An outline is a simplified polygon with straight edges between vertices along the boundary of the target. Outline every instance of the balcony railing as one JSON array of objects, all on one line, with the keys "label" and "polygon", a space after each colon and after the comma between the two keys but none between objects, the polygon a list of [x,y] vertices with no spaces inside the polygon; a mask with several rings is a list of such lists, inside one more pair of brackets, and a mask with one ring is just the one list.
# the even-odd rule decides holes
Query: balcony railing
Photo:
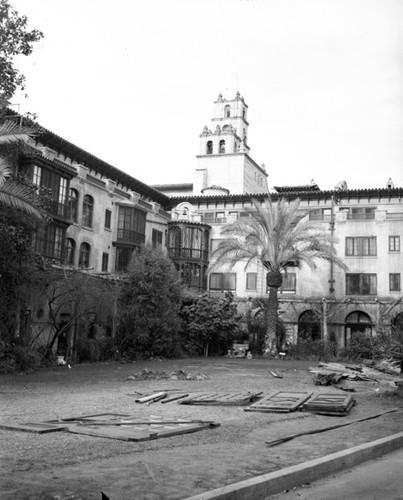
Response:
[{"label": "balcony railing", "polygon": [[403,212],[391,213],[387,212],[386,215],[386,219],[393,220],[399,220],[403,219]]},{"label": "balcony railing", "polygon": [[374,212],[370,212],[368,213],[347,213],[347,220],[370,220],[375,219],[375,214]]},{"label": "balcony railing", "polygon": [[69,204],[64,203],[59,203],[55,201],[52,201],[50,205],[50,211],[51,215],[57,216],[61,217],[65,219],[69,219],[70,217],[70,209]]},{"label": "balcony railing", "polygon": [[124,229],[118,229],[117,236],[117,241],[130,243],[138,245],[144,244],[145,242],[145,234],[130,230]]},{"label": "balcony railing", "polygon": [[184,259],[204,261],[208,261],[208,252],[209,251],[205,250],[186,248],[169,248],[168,251],[169,257],[173,259]]}]

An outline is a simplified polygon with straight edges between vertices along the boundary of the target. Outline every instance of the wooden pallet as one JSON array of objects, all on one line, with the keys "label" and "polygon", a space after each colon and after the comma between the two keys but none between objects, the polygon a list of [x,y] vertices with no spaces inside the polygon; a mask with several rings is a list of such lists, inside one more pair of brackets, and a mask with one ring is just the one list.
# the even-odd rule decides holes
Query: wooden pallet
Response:
[{"label": "wooden pallet", "polygon": [[266,396],[245,409],[245,411],[272,412],[290,412],[295,411],[302,406],[304,402],[308,400],[312,394],[308,392],[295,392],[277,391]]},{"label": "wooden pallet", "polygon": [[249,404],[255,399],[259,397],[263,392],[242,392],[220,393],[216,393],[212,392],[210,393],[204,393],[192,394],[188,397],[186,399],[182,399],[177,402],[180,404],[197,405],[225,405],[229,406],[236,405],[242,405]]},{"label": "wooden pallet", "polygon": [[337,393],[328,393],[326,394],[317,394],[311,398],[308,402],[303,405],[303,410],[326,415],[344,416],[348,414],[351,409],[356,403],[355,396],[350,394],[346,395]]}]

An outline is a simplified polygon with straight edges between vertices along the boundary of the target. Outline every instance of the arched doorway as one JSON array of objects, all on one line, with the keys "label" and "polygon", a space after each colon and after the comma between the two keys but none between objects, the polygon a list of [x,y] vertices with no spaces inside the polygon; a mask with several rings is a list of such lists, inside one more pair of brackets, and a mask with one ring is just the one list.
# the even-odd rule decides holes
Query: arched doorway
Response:
[{"label": "arched doorway", "polygon": [[365,335],[370,338],[372,334],[372,323],[371,319],[369,315],[361,311],[354,311],[347,316],[345,320],[345,345],[349,345],[348,344],[354,336],[360,333]]},{"label": "arched doorway", "polygon": [[321,331],[320,320],[318,314],[314,310],[310,309],[305,311],[299,316],[298,321],[298,340],[316,340],[321,338]]}]

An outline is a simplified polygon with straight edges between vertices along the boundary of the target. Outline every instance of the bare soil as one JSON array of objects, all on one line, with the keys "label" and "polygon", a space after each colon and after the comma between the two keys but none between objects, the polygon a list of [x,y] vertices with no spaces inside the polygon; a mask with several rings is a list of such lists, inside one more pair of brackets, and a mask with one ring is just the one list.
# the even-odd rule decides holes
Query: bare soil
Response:
[{"label": "bare soil", "polygon": [[[180,390],[186,392],[211,391],[263,391],[265,395],[274,390],[322,392],[343,392],[334,387],[315,386],[309,368],[315,362],[266,360],[258,359],[199,358],[181,360],[91,364],[48,368],[35,373],[0,377],[0,423],[35,422],[99,413],[119,413],[143,417],[153,415],[207,420],[221,423],[217,428],[144,442],[127,442],[62,432],[47,434],[38,434],[0,429],[0,496],[2,500],[101,499],[101,490],[112,500],[135,500],[179,499],[296,464],[402,431],[403,400],[386,382],[349,382],[356,390],[357,404],[346,417],[332,417],[301,412],[279,413],[244,412],[244,407],[230,406],[196,406],[156,403],[148,406],[135,403],[134,391],[145,394],[161,390]],[[300,432],[368,416],[392,408],[400,410],[375,419],[318,434],[303,436],[274,447],[268,447],[266,442]],[[178,370],[202,373],[208,376],[208,380],[126,380],[130,376],[144,369],[167,373]],[[268,371],[275,367],[284,377],[275,379]]]}]

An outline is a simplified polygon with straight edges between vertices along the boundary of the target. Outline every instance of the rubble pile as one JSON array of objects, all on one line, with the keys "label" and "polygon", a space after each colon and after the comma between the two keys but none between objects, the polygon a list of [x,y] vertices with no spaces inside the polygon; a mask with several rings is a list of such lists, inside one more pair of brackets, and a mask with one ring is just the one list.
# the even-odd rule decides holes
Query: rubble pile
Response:
[{"label": "rubble pile", "polygon": [[208,380],[208,377],[206,375],[199,373],[188,373],[182,370],[175,371],[168,373],[159,371],[155,371],[144,369],[143,370],[132,375],[127,378],[127,380],[190,380]]}]

